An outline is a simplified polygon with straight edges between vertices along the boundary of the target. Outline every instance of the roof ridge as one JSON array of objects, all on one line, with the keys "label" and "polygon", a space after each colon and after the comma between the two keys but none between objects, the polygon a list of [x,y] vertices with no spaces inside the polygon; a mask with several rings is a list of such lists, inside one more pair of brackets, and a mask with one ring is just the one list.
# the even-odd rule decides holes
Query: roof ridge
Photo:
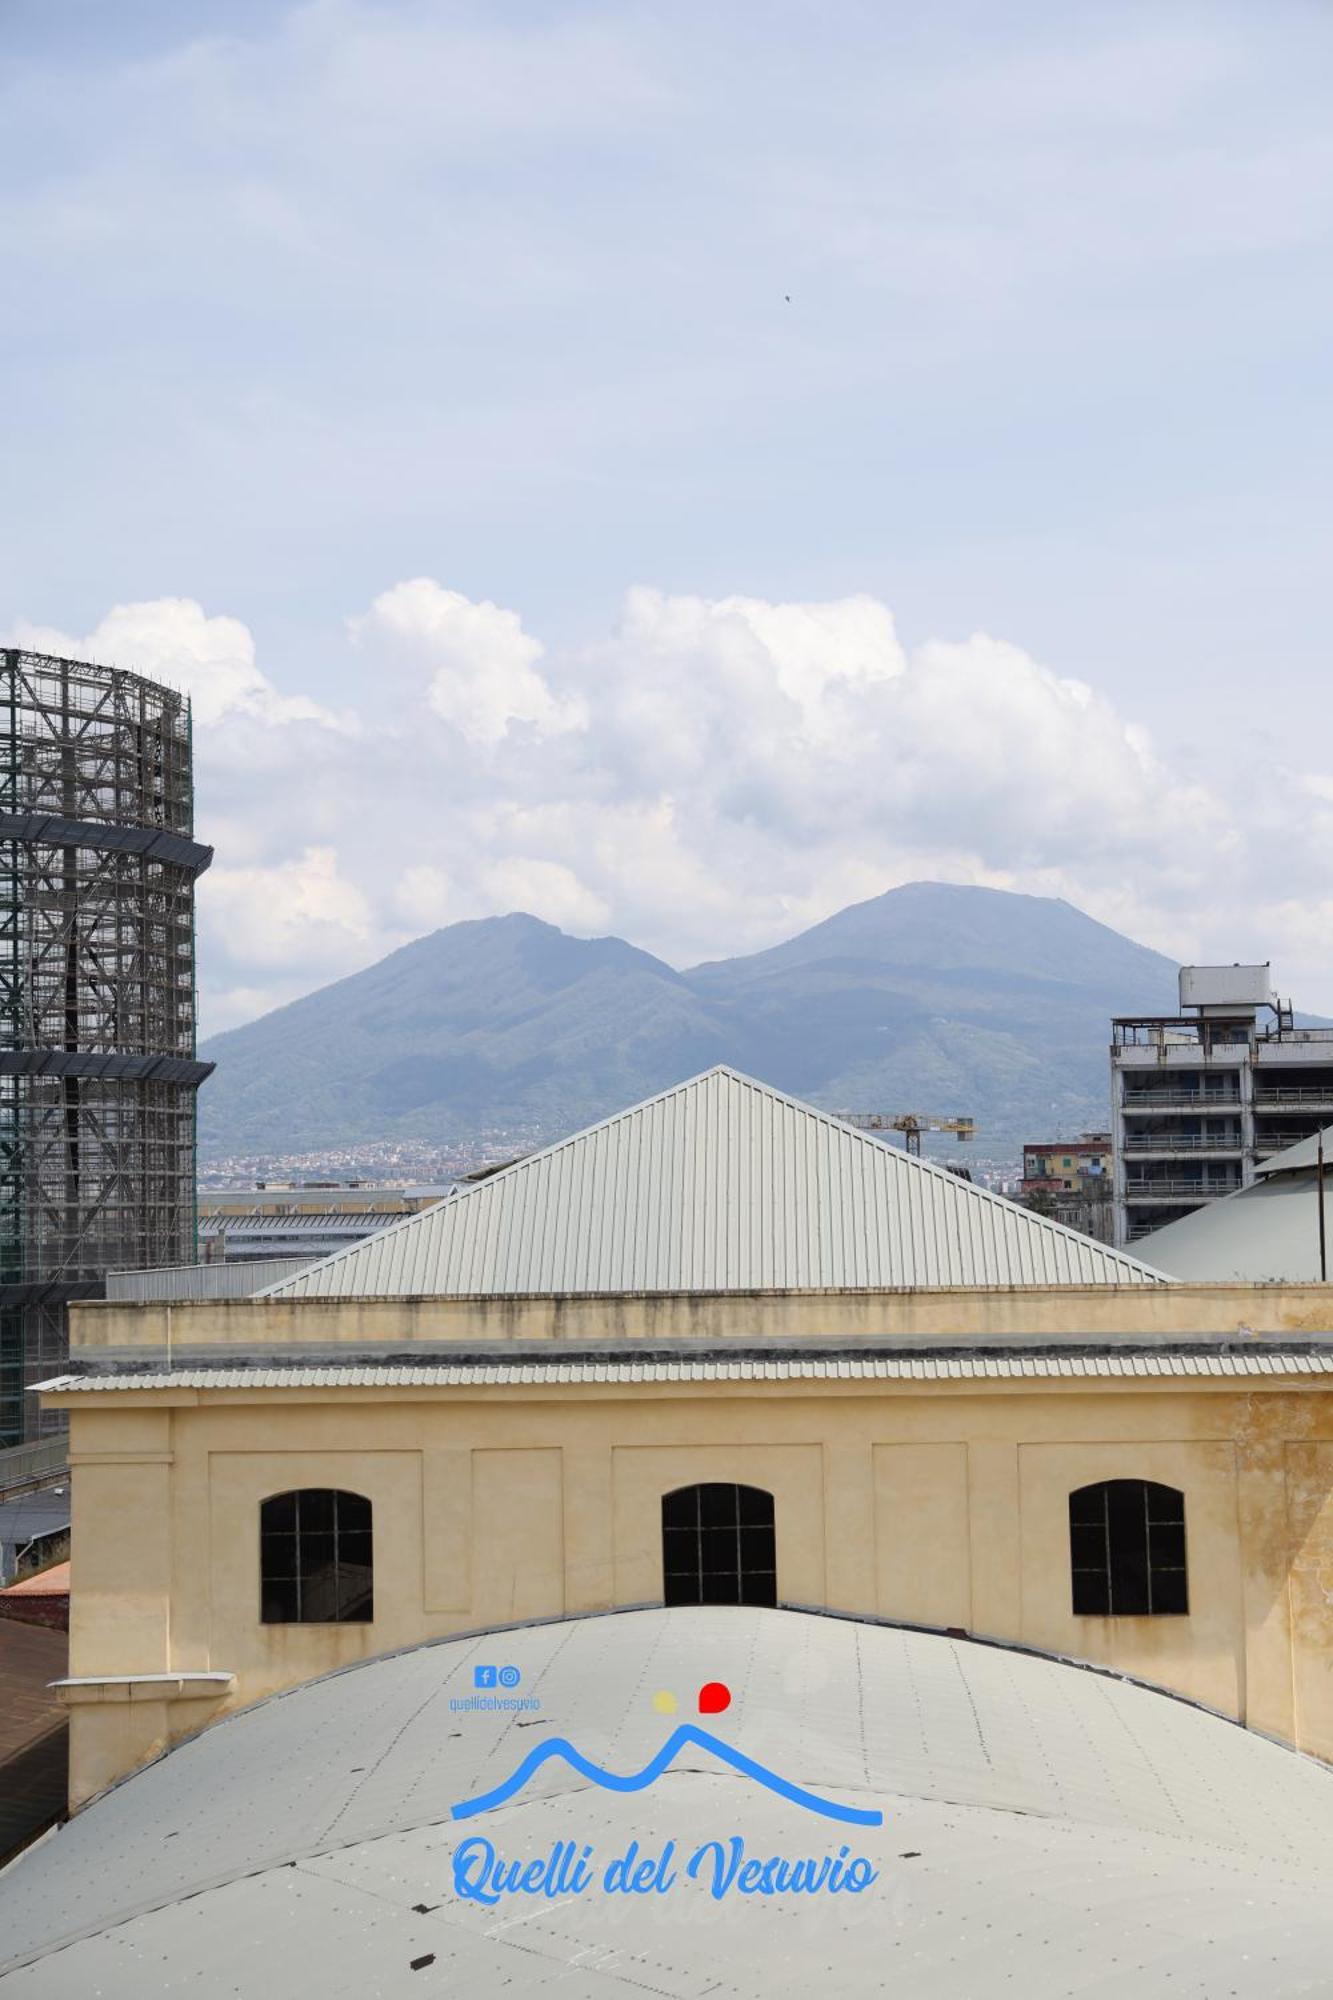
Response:
[{"label": "roof ridge", "polygon": [[[991,1226],[980,1226],[962,1261],[974,1268],[988,1257],[1008,1260],[1013,1244],[995,1240],[1020,1227],[1027,1242],[1043,1239],[1061,1247],[1068,1260],[1088,1260],[1133,1282],[1169,1282],[1165,1275],[1127,1251],[1102,1244],[1061,1224],[1011,1203],[1007,1198],[955,1175],[945,1167],[888,1144],[827,1111],[721,1061],[532,1152],[413,1215],[405,1216],[359,1243],[334,1250],[327,1257],[255,1294],[259,1297],[304,1297],[318,1291],[322,1273],[379,1253],[405,1230],[413,1230],[428,1247],[448,1217],[459,1216],[458,1235],[466,1235],[472,1227],[459,1213],[504,1217],[505,1192],[575,1151],[595,1149],[603,1134],[649,1119],[659,1107],[703,1093],[713,1084],[751,1095],[826,1133],[852,1156],[874,1164],[874,1172],[891,1176],[900,1201],[908,1208],[929,1206],[931,1197],[911,1193],[929,1182],[954,1213],[940,1227],[948,1234],[964,1211],[986,1215]],[[797,1262],[825,1268],[845,1258],[850,1210],[841,1211],[843,1243],[824,1233],[834,1218],[831,1205],[808,1191],[821,1166],[817,1159],[803,1170],[797,1162],[790,1182],[781,1192],[793,1214],[805,1203],[811,1235],[804,1256],[798,1246],[791,1252]],[[909,1219],[903,1235],[910,1260],[937,1255],[936,1221],[923,1221],[919,1242]],[[729,1230],[741,1256],[753,1253],[753,1244],[739,1248],[739,1219],[729,1210],[712,1218],[711,1254],[716,1256],[722,1234]],[[642,1283],[592,1286],[592,1290],[641,1291]],[[639,1254],[660,1255],[660,1243],[642,1237]],[[710,1240],[710,1222],[703,1216],[699,1226],[704,1242]],[[766,1141],[774,1151],[784,1142],[775,1131]],[[701,1289],[696,1283],[665,1286],[672,1291]],[[607,1215],[616,1209],[614,1192],[606,1200]],[[569,1285],[523,1287],[567,1291]],[[673,1142],[683,1150],[688,1142],[677,1133]],[[485,1284],[469,1288],[489,1293],[496,1287]],[[663,1201],[664,1212],[671,1212],[671,1197]],[[1033,1253],[1031,1263],[1041,1264],[1041,1253]],[[466,1254],[485,1256],[473,1245]],[[747,1171],[737,1161],[734,1172]]]}]

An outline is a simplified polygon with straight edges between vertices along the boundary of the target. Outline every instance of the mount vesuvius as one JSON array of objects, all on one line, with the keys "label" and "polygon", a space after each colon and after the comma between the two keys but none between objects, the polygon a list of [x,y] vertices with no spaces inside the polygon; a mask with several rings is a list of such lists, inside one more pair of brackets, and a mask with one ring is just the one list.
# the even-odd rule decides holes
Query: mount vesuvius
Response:
[{"label": "mount vesuvius", "polygon": [[207,1042],[199,1052],[218,1066],[200,1097],[202,1154],[289,1154],[401,1138],[463,1146],[483,1128],[517,1126],[551,1139],[721,1060],[822,1106],[974,1116],[980,1153],[1016,1153],[1023,1140],[1107,1125],[1107,1048],[1111,1013],[1175,1011],[1175,963],[1095,921],[1065,901],[921,881],[850,907],[770,950],[680,970],[616,937],[577,939],[525,913],[458,923],[409,944],[378,963]]}]

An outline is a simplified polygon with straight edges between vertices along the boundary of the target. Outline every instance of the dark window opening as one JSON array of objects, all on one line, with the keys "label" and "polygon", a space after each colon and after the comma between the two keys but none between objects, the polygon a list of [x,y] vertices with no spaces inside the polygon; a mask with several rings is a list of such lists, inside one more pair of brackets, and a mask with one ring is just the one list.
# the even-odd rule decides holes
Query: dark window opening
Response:
[{"label": "dark window opening", "polygon": [[302,1489],[273,1496],[262,1503],[260,1522],[261,1566],[261,1621],[267,1623],[369,1622],[373,1617],[372,1503],[362,1495],[337,1490]]},{"label": "dark window opening", "polygon": [[666,1494],[661,1502],[665,1604],[739,1604],[773,1606],[777,1605],[774,1503],[772,1494],[752,1487],[725,1483],[705,1483]]},{"label": "dark window opening", "polygon": [[1069,1494],[1069,1512],[1073,1614],[1099,1616],[1181,1615],[1188,1613],[1184,1496],[1178,1489],[1139,1480],[1114,1480],[1085,1487]]}]

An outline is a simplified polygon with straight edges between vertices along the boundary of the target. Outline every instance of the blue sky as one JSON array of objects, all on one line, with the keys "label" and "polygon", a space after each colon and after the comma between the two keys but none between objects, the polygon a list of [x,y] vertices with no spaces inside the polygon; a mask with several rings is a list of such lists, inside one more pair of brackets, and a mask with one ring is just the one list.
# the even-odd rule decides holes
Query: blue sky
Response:
[{"label": "blue sky", "polygon": [[[1333,760],[1326,722],[1333,17],[1324,6],[666,5],[42,5],[4,0],[0,20],[5,445],[0,624],[181,679],[200,704],[200,825],[220,846],[204,909],[204,995],[218,1026],[371,958],[420,928],[519,902],[573,929],[619,929],[677,961],[765,943],[849,899],[924,872],[1060,893],[1168,951],[1270,956],[1304,1005],[1332,1009]],[[394,843],[366,836],[367,803],[390,789],[403,816]]]}]

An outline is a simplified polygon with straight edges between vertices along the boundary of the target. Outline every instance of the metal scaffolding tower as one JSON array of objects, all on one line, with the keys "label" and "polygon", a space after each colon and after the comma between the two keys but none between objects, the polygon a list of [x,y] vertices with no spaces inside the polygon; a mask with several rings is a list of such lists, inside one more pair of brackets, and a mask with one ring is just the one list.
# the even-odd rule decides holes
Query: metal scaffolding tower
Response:
[{"label": "metal scaffolding tower", "polygon": [[67,1360],[69,1300],[100,1295],[106,1270],[192,1260],[195,1253],[195,1092],[214,1066],[195,1061],[194,884],[213,852],[194,841],[190,710],[185,696],[132,673],[0,648],[0,1445],[36,1435],[40,1417],[24,1390]]}]

